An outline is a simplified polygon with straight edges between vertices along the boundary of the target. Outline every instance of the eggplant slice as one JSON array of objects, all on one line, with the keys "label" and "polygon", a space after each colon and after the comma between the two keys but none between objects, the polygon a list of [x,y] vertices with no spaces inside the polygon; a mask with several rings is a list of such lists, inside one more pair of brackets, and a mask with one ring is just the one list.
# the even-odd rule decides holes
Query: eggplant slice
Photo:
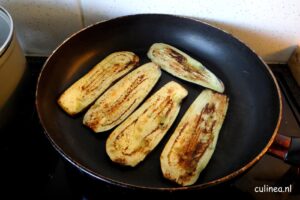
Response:
[{"label": "eggplant slice", "polygon": [[226,95],[216,93],[210,90],[206,89],[199,95],[189,108],[183,117],[176,129],[167,143],[161,155],[160,159],[162,172],[165,178],[174,181],[179,184],[185,186],[194,184],[197,180],[201,172],[207,165],[213,154],[218,138],[219,133],[226,115],[229,100]]},{"label": "eggplant slice", "polygon": [[95,132],[101,132],[109,130],[119,124],[129,116],[138,106],[144,99],[155,85],[162,74],[159,66],[151,62],[146,64],[145,64],[128,74],[105,92],[91,107],[84,116],[83,123],[90,128]]},{"label": "eggplant slice", "polygon": [[173,80],[165,85],[148,99],[146,100],[144,104],[140,107],[111,133],[106,143],[106,151],[111,160],[122,165],[130,166],[134,167],[144,159],[158,144],[171,126],[178,114],[180,109],[181,102],[188,94],[187,90]]},{"label": "eggplant slice", "polygon": [[138,64],[139,60],[138,56],[131,52],[124,51],[112,53],[95,66],[85,75],[68,88],[60,97],[58,100],[58,104],[60,105],[62,109],[70,115],[74,115],[80,112],[88,106],[98,98],[112,83],[127,73],[134,68]]},{"label": "eggplant slice", "polygon": [[175,76],[179,78],[202,86],[216,91],[222,93],[225,91],[224,85],[220,79],[219,79],[210,71],[199,62],[180,50],[174,47],[167,44],[161,43],[154,43],[150,48],[147,55],[150,60],[155,63],[159,65],[162,69]]}]

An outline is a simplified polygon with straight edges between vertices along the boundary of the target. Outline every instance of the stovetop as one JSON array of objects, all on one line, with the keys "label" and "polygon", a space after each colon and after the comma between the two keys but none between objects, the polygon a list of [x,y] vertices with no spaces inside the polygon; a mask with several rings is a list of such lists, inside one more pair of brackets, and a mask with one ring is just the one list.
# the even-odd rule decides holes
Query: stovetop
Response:
[{"label": "stovetop", "polygon": [[[8,113],[8,121],[5,126],[0,129],[1,135],[1,149],[0,153],[1,157],[1,168],[2,196],[8,195],[11,199],[15,196],[22,196],[22,200],[27,197],[33,199],[99,199],[104,193],[111,195],[115,194],[122,195],[134,194],[138,192],[109,185],[89,177],[72,166],[60,157],[51,145],[45,136],[39,123],[34,103],[35,97],[35,88],[38,75],[43,64],[46,58],[34,57],[28,57],[28,68],[25,77],[22,81],[22,86],[18,88],[10,103],[15,106]],[[300,181],[299,168],[294,167],[266,154],[257,164],[242,176],[231,181],[203,191],[193,191],[188,193],[196,193],[200,195],[208,194],[215,196],[221,194],[229,197],[233,196],[246,199],[300,199]],[[300,90],[288,69],[286,65],[270,65],[281,87],[283,95],[283,117],[279,133],[294,136],[300,136]],[[288,193],[274,193],[270,192],[260,193],[255,193],[255,187],[262,187],[265,185],[283,187],[292,185],[292,192]],[[178,194],[163,193],[172,198],[180,197]]]}]

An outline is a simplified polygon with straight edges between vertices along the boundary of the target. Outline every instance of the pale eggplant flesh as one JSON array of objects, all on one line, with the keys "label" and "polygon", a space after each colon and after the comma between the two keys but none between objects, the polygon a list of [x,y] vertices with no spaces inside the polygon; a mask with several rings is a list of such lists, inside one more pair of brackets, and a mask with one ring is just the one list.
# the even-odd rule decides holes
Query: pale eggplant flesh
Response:
[{"label": "pale eggplant flesh", "polygon": [[154,43],[150,48],[147,54],[148,58],[153,62],[159,65],[162,69],[175,76],[179,78],[202,86],[216,91],[221,93],[225,90],[223,82],[213,73],[209,70],[200,62],[188,55],[182,51],[170,45],[162,43]]},{"label": "pale eggplant flesh", "polygon": [[139,163],[156,147],[173,123],[179,112],[182,100],[187,96],[188,92],[179,84],[173,81],[171,81],[165,85],[155,93],[130,116],[111,133],[106,143],[106,151],[111,160],[119,164],[134,167]]},{"label": "pale eggplant flesh", "polygon": [[226,115],[229,100],[227,96],[207,89],[199,95],[186,112],[165,146],[160,158],[161,168],[164,177],[181,185],[186,186],[194,184],[197,180],[202,170],[206,167],[214,152],[222,125]]},{"label": "pale eggplant flesh", "polygon": [[159,66],[151,62],[145,64],[131,72],[115,84],[110,88],[102,95],[98,98],[96,102],[92,105],[84,116],[83,123],[97,133],[109,130],[113,128],[119,124],[127,118],[138,106],[145,98],[158,81],[161,75],[161,71]]},{"label": "pale eggplant flesh", "polygon": [[116,52],[109,55],[100,62],[95,66],[86,74],[78,80],[62,93],[58,100],[58,103],[64,111],[70,115],[75,115],[80,112],[87,107],[92,103],[110,86],[118,79],[126,74],[135,67],[136,67],[139,61],[139,57],[132,52],[124,51]]}]

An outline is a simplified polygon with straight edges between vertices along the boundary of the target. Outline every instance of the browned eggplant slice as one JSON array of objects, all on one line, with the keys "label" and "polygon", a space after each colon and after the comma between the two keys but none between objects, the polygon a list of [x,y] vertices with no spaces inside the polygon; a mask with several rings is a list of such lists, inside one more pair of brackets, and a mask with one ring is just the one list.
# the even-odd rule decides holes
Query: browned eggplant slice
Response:
[{"label": "browned eggplant slice", "polygon": [[150,48],[147,55],[151,61],[157,64],[162,67],[162,69],[177,77],[182,79],[202,86],[216,91],[222,93],[224,92],[224,85],[221,80],[216,77],[212,72],[205,67],[199,62],[180,50],[174,47],[167,44],[161,43],[154,43]]},{"label": "browned eggplant slice", "polygon": [[158,65],[151,62],[146,64],[145,64],[128,74],[105,92],[91,107],[87,112],[84,117],[83,122],[86,126],[90,127],[94,132],[101,132],[109,130],[119,124],[129,116],[145,98],[157,82],[161,75],[161,71]]},{"label": "browned eggplant slice", "polygon": [[130,52],[123,51],[121,52],[116,52],[111,54],[104,59],[94,67],[85,75],[68,88],[60,97],[58,100],[58,103],[64,111],[71,115],[74,115],[80,112],[88,106],[98,98],[112,83],[127,73],[137,65],[139,61],[139,59],[134,53]]},{"label": "browned eggplant slice", "polygon": [[226,95],[216,93],[210,90],[204,90],[191,105],[180,122],[176,129],[167,143],[160,157],[161,167],[164,177],[181,185],[185,186],[194,184],[197,180],[201,172],[207,165],[214,152],[220,130],[222,126],[227,110],[229,100]]},{"label": "browned eggplant slice", "polygon": [[181,102],[188,94],[187,90],[173,80],[165,85],[158,91],[154,94],[139,108],[112,132],[106,142],[106,151],[112,161],[124,165],[131,166],[135,166],[145,158],[157,145],[161,140],[171,126],[179,112]]}]

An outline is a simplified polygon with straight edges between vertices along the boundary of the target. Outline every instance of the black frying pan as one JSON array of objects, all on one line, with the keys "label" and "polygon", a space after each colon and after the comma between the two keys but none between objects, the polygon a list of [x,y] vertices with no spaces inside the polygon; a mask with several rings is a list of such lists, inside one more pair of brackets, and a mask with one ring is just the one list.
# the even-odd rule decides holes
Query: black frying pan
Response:
[{"label": "black frying pan", "polygon": [[61,93],[107,55],[116,51],[126,50],[135,52],[141,59],[141,64],[149,61],[146,55],[148,49],[154,42],[163,42],[177,47],[200,61],[219,77],[225,84],[225,92],[230,98],[229,110],[222,128],[214,155],[208,165],[194,185],[187,188],[199,188],[225,181],[240,174],[251,166],[266,153],[274,139],[280,123],[282,104],[278,86],[270,70],[257,55],[237,39],[226,33],[211,26],[195,20],[171,15],[144,14],[122,17],[93,25],[77,33],[64,42],[49,58],[45,64],[39,78],[36,95],[36,104],[40,119],[47,136],[57,151],[66,159],[81,170],[99,179],[109,183],[128,187],[167,190],[187,189],[184,187],[180,187],[164,179],[160,170],[159,156],[166,142],[186,110],[196,97],[203,89],[203,87],[183,81],[164,72],[159,82],[152,91],[157,90],[170,80],[174,80],[184,86],[189,91],[189,95],[183,102],[180,113],[172,127],[160,144],[144,161],[134,168],[121,167],[111,162],[105,152],[105,143],[109,132],[95,134],[82,125],[83,113],[75,117],[70,117],[61,110],[56,102]]}]

